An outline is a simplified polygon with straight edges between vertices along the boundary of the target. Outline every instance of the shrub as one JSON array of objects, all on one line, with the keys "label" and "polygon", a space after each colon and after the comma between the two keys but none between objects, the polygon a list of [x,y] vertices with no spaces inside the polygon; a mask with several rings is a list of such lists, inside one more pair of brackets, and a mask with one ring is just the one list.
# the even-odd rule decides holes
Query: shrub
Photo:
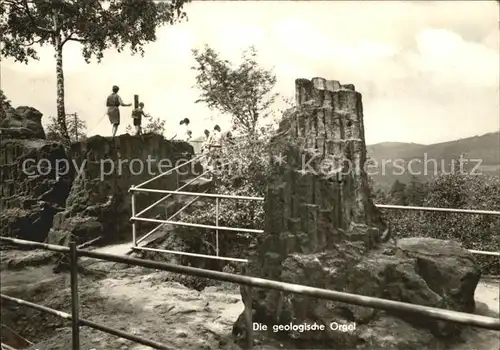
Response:
[{"label": "shrub", "polygon": [[[216,194],[251,197],[264,197],[268,168],[269,146],[269,130],[265,130],[258,136],[250,138],[242,138],[237,145],[228,146],[220,150],[219,164],[224,166],[213,170],[213,178]],[[219,226],[248,229],[262,229],[264,220],[263,201],[224,199],[219,199]],[[248,250],[252,243],[257,238],[257,234],[241,232],[219,230],[219,256],[242,258],[248,257]],[[216,255],[216,248],[215,229],[183,228],[177,231],[189,251],[212,255]],[[204,205],[185,215],[182,220],[186,222],[215,225],[215,199],[205,200]],[[213,263],[211,267],[219,269],[225,267],[235,271],[241,271],[242,264]]]},{"label": "shrub", "polygon": [[[441,239],[449,239],[461,242],[466,249],[489,251],[500,251],[500,217],[489,215],[479,215],[456,213],[386,210],[385,215],[397,237],[406,237],[423,236]],[[428,192],[423,202],[423,206],[464,209],[495,210],[500,210],[500,177],[495,177],[453,173],[438,176],[429,183]],[[475,255],[484,274],[497,274],[500,269],[499,258],[492,256]]]}]

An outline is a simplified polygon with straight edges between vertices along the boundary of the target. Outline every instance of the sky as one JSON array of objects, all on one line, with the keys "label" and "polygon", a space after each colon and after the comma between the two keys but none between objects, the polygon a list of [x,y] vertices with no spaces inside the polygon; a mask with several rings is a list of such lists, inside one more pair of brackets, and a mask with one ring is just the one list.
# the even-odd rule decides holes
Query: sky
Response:
[{"label": "sky", "polygon": [[[201,136],[205,128],[211,129],[215,123],[229,128],[228,117],[195,102],[200,95],[195,86],[194,60],[191,51],[207,44],[229,61],[237,63],[242,51],[252,45],[257,48],[259,61],[263,66],[274,70],[278,81],[274,90],[285,97],[294,96],[294,79],[319,77],[354,84],[363,97],[366,143],[371,144],[389,141],[429,144],[469,137],[499,130],[500,109],[499,74],[499,9],[496,1],[407,1],[403,2],[391,1],[195,1],[185,6],[189,21],[159,29],[156,42],[145,45],[145,57],[108,50],[101,62],[84,63],[79,43],[69,42],[64,49],[66,113],[77,113],[86,121],[89,135],[111,135],[111,127],[105,113],[105,100],[113,85],[119,85],[124,103],[133,103],[133,94],[138,94],[145,105],[145,111],[166,121],[166,136],[174,135],[181,118],[189,117],[194,137]],[[40,60],[25,65],[9,59],[2,59],[0,85],[14,106],[27,105],[37,108],[44,114],[43,121],[56,114],[56,84],[54,52],[51,47],[39,48]],[[131,123],[130,108],[123,108],[119,133],[124,133],[126,125]]]}]

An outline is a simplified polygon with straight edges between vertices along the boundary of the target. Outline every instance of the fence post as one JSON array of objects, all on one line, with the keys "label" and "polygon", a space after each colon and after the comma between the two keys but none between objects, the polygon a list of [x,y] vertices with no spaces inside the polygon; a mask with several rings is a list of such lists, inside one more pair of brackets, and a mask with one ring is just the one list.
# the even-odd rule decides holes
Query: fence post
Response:
[{"label": "fence post", "polygon": [[176,189],[177,191],[180,186],[179,171],[180,167],[179,169],[177,169],[175,173],[176,175]]},{"label": "fence post", "polygon": [[253,301],[252,294],[252,286],[241,286],[246,290],[244,304],[245,323],[246,329],[246,345],[249,350],[253,347],[253,323],[252,318],[253,310],[252,305]]},{"label": "fence post", "polygon": [[[217,196],[216,201],[216,206],[215,211],[216,209],[216,215],[215,220],[216,218],[216,225],[218,228],[219,224],[219,199]],[[219,256],[219,231],[217,227],[216,232],[216,256]]]},{"label": "fence post", "polygon": [[[133,246],[135,247],[137,246],[136,231],[136,222],[134,219],[132,222],[132,232]],[[135,191],[132,191],[131,200],[131,205],[132,217],[135,217],[136,212],[135,211]],[[131,186],[132,190],[134,187],[135,186]]]},{"label": "fence post", "polygon": [[79,317],[79,306],[78,283],[78,260],[76,243],[73,240],[70,244],[70,267],[71,291],[72,313],[72,350],[80,350],[79,326],[80,322]]}]

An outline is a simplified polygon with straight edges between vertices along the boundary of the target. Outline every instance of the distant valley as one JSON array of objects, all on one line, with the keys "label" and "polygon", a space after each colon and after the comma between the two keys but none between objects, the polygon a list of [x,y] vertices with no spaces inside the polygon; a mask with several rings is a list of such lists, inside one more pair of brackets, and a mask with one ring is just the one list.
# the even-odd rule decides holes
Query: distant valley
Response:
[{"label": "distant valley", "polygon": [[428,145],[399,142],[385,142],[367,146],[369,158],[374,161],[373,166],[367,168],[375,183],[376,188],[388,190],[396,179],[402,182],[408,182],[411,177],[412,173],[423,181],[430,179],[438,172],[443,171],[450,172],[452,160],[458,160],[462,154],[465,160],[463,168],[467,171],[472,171],[476,164],[481,164],[474,172],[489,175],[500,175],[500,132],[494,132],[483,135],[446,142]]}]

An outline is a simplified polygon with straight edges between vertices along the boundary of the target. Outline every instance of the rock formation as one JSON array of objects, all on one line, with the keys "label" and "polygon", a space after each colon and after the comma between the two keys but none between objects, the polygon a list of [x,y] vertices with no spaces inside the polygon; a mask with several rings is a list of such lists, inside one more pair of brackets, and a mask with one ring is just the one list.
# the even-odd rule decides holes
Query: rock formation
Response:
[{"label": "rock formation", "polygon": [[[387,242],[388,229],[379,210],[372,203],[365,169],[366,155],[361,94],[351,84],[345,85],[319,78],[296,80],[296,108],[286,112],[273,143],[271,175],[265,201],[265,232],[252,248],[247,273],[252,276],[417,304],[470,312],[474,310],[474,293],[480,274],[471,254],[454,242],[422,238],[413,238]],[[327,331],[284,332],[265,332],[258,335],[266,340],[277,339],[288,347],[352,349],[357,348],[412,349],[432,346],[438,339],[457,334],[461,328],[447,323],[346,304],[273,291],[254,289],[252,295],[253,322],[267,324],[270,330],[273,325],[323,324]],[[345,332],[329,329],[332,322],[357,325],[355,330]],[[235,335],[244,333],[243,313],[234,326]]]},{"label": "rock formation", "polygon": [[20,106],[15,109],[13,108],[1,109],[5,114],[0,121],[0,134],[2,135],[2,139],[8,138],[17,139],[45,139],[45,133],[41,121],[43,114],[34,108],[25,106]]},{"label": "rock formation", "polygon": [[[175,166],[177,161],[190,159],[193,154],[192,146],[184,142],[169,142],[159,135],[149,134],[141,138],[123,135],[113,139],[96,136],[72,145],[70,149],[66,149],[61,143],[47,140],[41,123],[42,113],[31,107],[6,108],[2,105],[0,119],[1,144],[0,155],[0,235],[57,244],[66,244],[72,237],[81,243],[102,235],[112,241],[123,239],[131,240],[131,226],[129,220],[131,212],[131,197],[128,190],[131,185],[136,185],[150,178],[159,171],[158,162],[162,161],[162,172],[170,166]],[[170,175],[151,183],[147,188],[173,189],[177,188],[176,175]],[[136,200],[137,209],[141,210],[163,196],[163,194],[139,193]],[[189,166],[182,170],[181,180],[196,171],[201,172],[199,165],[194,169]],[[156,210],[148,213],[148,217],[154,217],[165,213],[160,205]],[[151,226],[146,223],[139,223],[139,228],[144,230]]]},{"label": "rock formation", "polygon": [[0,235],[38,241],[44,241],[50,229],[54,215],[63,208],[71,185],[72,176],[71,172],[58,176],[57,171],[61,160],[69,160],[63,146],[56,142],[46,140],[45,135],[41,122],[42,113],[32,107],[19,107],[15,109],[11,108],[4,110],[5,116],[0,122],[1,139],[0,144]]},{"label": "rock formation", "polygon": [[[73,145],[71,150],[76,169],[83,169],[76,177],[67,200],[65,211],[57,214],[54,219],[54,225],[49,234],[48,241],[54,244],[67,244],[70,239],[74,239],[79,243],[83,243],[99,236],[105,237],[108,242],[125,241],[132,241],[132,231],[130,222],[131,212],[131,196],[128,192],[129,188],[147,180],[159,173],[158,163],[163,160],[161,170],[166,171],[165,163],[173,166],[191,158],[193,154],[192,146],[184,142],[171,142],[156,134],[146,134],[142,138],[123,135],[115,138],[95,136]],[[141,211],[166,194],[138,192],[136,196],[136,212]],[[175,172],[149,183],[146,188],[174,190],[177,186]],[[159,206],[144,215],[148,218],[164,218],[164,208]],[[139,233],[144,232],[152,224],[138,222]],[[193,169],[182,169],[187,173]]]}]

